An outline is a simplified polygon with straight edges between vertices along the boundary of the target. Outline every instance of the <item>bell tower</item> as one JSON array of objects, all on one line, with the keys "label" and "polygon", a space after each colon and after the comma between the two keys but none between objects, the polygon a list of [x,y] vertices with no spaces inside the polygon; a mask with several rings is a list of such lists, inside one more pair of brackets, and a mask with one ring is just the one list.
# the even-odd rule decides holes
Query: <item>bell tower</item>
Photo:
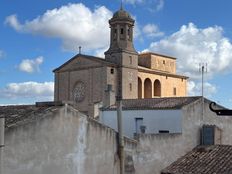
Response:
[{"label": "bell tower", "polygon": [[135,49],[133,43],[133,29],[135,21],[132,18],[129,13],[124,10],[121,5],[121,7],[118,11],[114,13],[113,17],[109,20],[110,28],[110,47],[105,53],[105,59],[110,62],[116,63],[118,66],[118,88],[117,95],[123,99],[129,99],[138,98],[138,54]]}]

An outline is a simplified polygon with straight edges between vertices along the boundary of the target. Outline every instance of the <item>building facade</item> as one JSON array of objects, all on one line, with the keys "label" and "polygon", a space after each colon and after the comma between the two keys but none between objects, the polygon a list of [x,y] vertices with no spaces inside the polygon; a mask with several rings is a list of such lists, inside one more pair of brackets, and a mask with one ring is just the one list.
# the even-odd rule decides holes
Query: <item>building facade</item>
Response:
[{"label": "building facade", "polygon": [[128,12],[121,8],[121,9],[114,13],[113,17],[109,21],[111,30],[110,35],[110,47],[105,53],[105,58],[101,58],[87,55],[79,54],[70,59],[70,60],[54,70],[55,76],[55,101],[59,101],[72,102],[77,109],[91,116],[95,116],[97,106],[109,106],[115,104],[116,97],[120,99],[154,98],[159,97],[171,97],[186,96],[186,86],[187,78],[188,77],[176,74],[176,58],[149,52],[138,54],[133,45],[133,29],[135,21],[132,18]]}]

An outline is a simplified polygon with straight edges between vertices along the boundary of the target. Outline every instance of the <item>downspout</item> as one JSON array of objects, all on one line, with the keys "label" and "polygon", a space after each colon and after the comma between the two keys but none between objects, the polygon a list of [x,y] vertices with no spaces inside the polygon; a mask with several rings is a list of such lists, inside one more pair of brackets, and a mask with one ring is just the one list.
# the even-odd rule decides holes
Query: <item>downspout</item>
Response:
[{"label": "downspout", "polygon": [[5,128],[5,118],[0,116],[0,174],[3,174],[3,156],[4,144],[5,146],[4,142]]}]

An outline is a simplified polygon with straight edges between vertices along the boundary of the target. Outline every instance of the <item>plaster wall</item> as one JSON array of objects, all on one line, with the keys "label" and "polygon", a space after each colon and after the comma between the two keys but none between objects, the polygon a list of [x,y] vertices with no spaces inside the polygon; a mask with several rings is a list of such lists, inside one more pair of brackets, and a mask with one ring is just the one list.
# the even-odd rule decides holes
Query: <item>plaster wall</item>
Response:
[{"label": "plaster wall", "polygon": [[141,134],[138,138],[138,144],[136,152],[133,157],[134,161],[136,174],[152,174],[150,173],[159,174],[160,171],[169,165],[180,157],[184,155],[195,147],[200,144],[200,132],[203,124],[215,125],[219,127],[222,131],[222,135],[221,140],[222,144],[232,145],[232,134],[231,136],[232,128],[232,117],[227,116],[225,117],[220,117],[216,115],[216,114],[209,110],[209,104],[207,101],[205,104],[204,111],[205,115],[203,119],[202,115],[201,99],[182,108],[182,134]]},{"label": "plaster wall", "polygon": [[[143,118],[143,123],[146,127],[146,133],[148,134],[152,134],[159,133],[159,130],[167,130],[171,133],[181,133],[182,127],[182,115],[181,110],[124,110],[122,111],[123,119],[123,129],[124,135],[129,136],[127,137],[133,138],[135,133],[136,133],[136,118]],[[117,125],[117,112],[115,111],[102,111],[100,117],[100,122],[116,130],[117,131],[118,130]]]},{"label": "plaster wall", "polygon": [[73,112],[69,112],[65,115],[65,109],[61,109],[55,113],[35,122],[20,126],[10,128],[6,130],[4,153],[4,174],[82,174],[100,174],[107,173],[118,174],[118,165],[116,137],[116,133],[111,129],[100,124],[81,114],[76,114]]}]

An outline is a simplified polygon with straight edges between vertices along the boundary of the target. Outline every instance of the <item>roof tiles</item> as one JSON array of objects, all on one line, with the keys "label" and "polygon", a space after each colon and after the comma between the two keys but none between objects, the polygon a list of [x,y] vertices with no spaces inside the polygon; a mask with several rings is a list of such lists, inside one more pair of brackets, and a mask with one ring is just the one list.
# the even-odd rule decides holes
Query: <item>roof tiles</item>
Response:
[{"label": "roof tiles", "polygon": [[[193,102],[202,97],[172,97],[158,98],[140,99],[124,99],[122,102],[122,109],[127,110],[147,109],[180,109],[184,106]],[[117,108],[115,107],[117,106],[113,105],[112,106],[104,108],[101,109],[103,110],[113,110]]]},{"label": "roof tiles", "polygon": [[169,166],[160,172],[162,173],[160,174],[232,174],[232,146],[230,145],[215,145],[211,146],[199,146],[195,148],[184,156],[180,158]]}]

